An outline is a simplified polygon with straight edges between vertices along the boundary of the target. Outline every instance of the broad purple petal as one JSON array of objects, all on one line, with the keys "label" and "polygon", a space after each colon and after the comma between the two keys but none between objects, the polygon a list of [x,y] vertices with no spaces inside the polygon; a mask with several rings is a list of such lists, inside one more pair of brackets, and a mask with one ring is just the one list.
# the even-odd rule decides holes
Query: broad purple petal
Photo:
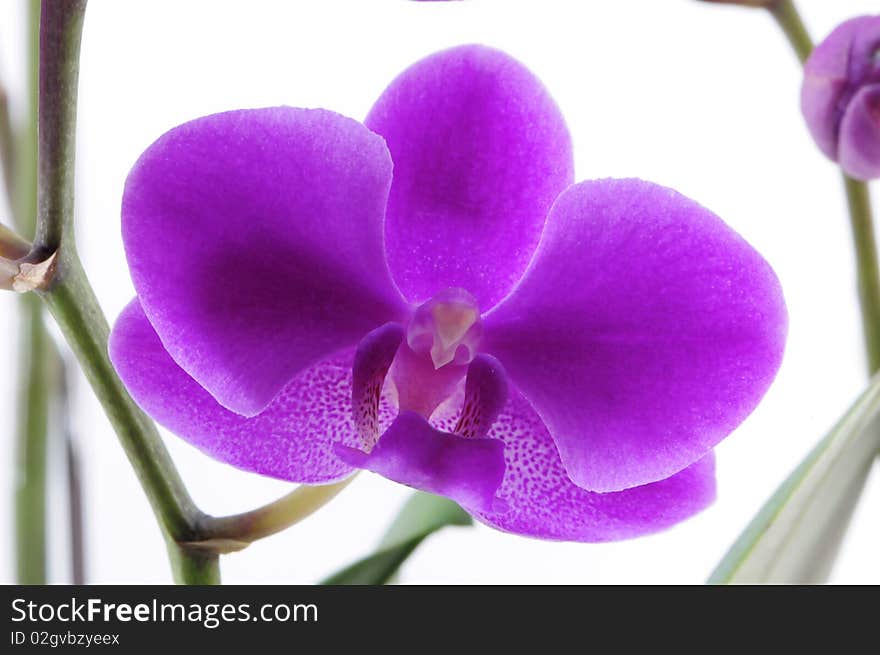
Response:
[{"label": "broad purple petal", "polygon": [[485,319],[485,349],[500,358],[512,382],[533,405],[554,438],[571,480],[585,489],[602,492],[616,491],[665,479],[703,457],[750,413],[768,388],[780,364],[787,330],[787,316],[779,283],[772,269],[750,245],[709,211],[672,190],[638,180],[604,180],[577,184],[560,196],[553,209],[535,258],[518,288]]},{"label": "broad purple petal", "polygon": [[804,66],[804,78],[801,94],[801,109],[813,138],[824,154],[833,160],[838,161],[839,131],[843,117],[851,101],[862,85],[880,82],[880,63],[875,54],[880,46],[880,16],[863,16],[846,21],[833,30],[813,51]]},{"label": "broad purple petal", "polygon": [[507,511],[499,513],[470,510],[480,521],[500,530],[542,539],[587,542],[599,542],[626,539],[660,531],[686,519],[710,505],[715,497],[714,455],[710,453],[684,470],[667,479],[618,492],[598,493],[587,491],[573,484],[566,473],[553,440],[538,416],[521,395],[514,391],[488,436],[504,442],[505,476],[496,496],[507,505]]},{"label": "broad purple petal", "polygon": [[448,497],[466,506],[489,510],[496,505],[495,495],[504,475],[503,443],[493,439],[464,437],[434,429],[422,416],[412,411],[402,411],[369,454],[357,448],[341,445],[336,448],[337,455],[349,465],[372,471],[394,481],[425,491]]},{"label": "broad purple petal", "polygon": [[343,348],[353,347],[364,334],[387,321],[401,318],[403,301],[390,279],[383,251],[383,215],[393,167],[383,140],[355,121],[328,111],[280,107],[229,112],[200,118],[169,131],[145,151],[128,176],[123,201],[123,237],[134,284],[144,310],[172,358],[224,406],[247,416],[259,413],[298,372]]},{"label": "broad purple petal", "polygon": [[[346,477],[353,470],[333,454],[333,442],[360,445],[351,416],[351,367],[354,351],[339,353],[299,373],[283,390],[263,413],[252,418],[246,418],[223,408],[173,361],[164,348],[135,298],[124,310],[115,324],[110,341],[110,355],[116,369],[135,401],[157,421],[212,457],[245,470],[295,482],[314,484],[330,482]],[[381,420],[386,427],[393,417],[392,409],[383,403]]]},{"label": "broad purple petal", "polygon": [[474,295],[484,312],[500,300],[522,275],[539,240],[546,214],[555,197],[572,182],[573,164],[569,134],[559,110],[539,80],[520,63],[500,51],[470,44],[428,56],[402,73],[381,96],[366,119],[366,126],[386,138],[394,163],[394,178],[385,219],[388,259],[395,281],[410,301],[423,302],[445,287],[462,287]]},{"label": "broad purple petal", "polygon": [[848,175],[861,180],[869,180],[880,177],[880,83],[861,88],[851,101],[841,123],[840,132],[840,143],[838,156],[840,165]]}]

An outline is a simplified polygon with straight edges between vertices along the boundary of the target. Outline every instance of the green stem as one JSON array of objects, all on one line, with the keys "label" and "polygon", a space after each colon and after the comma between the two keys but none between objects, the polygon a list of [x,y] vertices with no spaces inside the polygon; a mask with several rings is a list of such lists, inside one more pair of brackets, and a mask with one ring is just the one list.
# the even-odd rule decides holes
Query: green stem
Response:
[{"label": "green stem", "polygon": [[85,526],[83,506],[82,472],[80,455],[70,419],[70,400],[68,382],[68,367],[57,351],[56,354],[60,365],[57,377],[57,408],[58,428],[63,437],[65,445],[65,458],[67,478],[67,495],[68,507],[71,580],[74,585],[81,585],[86,583],[85,542]]},{"label": "green stem", "polygon": [[[163,530],[175,544],[184,544],[197,540],[197,527],[203,516],[191,499],[154,425],[130,397],[113,369],[107,350],[109,327],[75,254],[63,250],[52,288],[42,294],[49,309],[75,354],[93,390],[115,430],[157,517]],[[172,569],[184,576],[191,570],[205,571],[205,553],[178,547],[168,549],[173,558]],[[200,564],[194,569],[186,562],[190,557]],[[185,577],[178,577],[179,582],[201,583]]]},{"label": "green stem", "polygon": [[298,487],[294,491],[267,505],[244,513],[223,517],[205,517],[199,527],[199,541],[190,546],[200,548],[206,548],[219,552],[232,552],[244,548],[252,542],[277,533],[303,520],[331,501],[357,477],[353,475],[343,481],[333,484],[312,486],[304,485]]},{"label": "green stem", "polygon": [[199,513],[189,496],[152,422],[133,402],[113,369],[107,351],[109,326],[86,279],[80,263],[67,254],[60,264],[52,288],[42,295],[49,309],[75,353],[86,376],[110,421],[116,430],[162,524],[173,537],[191,537]]},{"label": "green stem", "polygon": [[23,258],[30,252],[31,244],[0,223],[0,257],[10,260],[15,260]]},{"label": "green stem", "polygon": [[868,372],[872,375],[880,369],[880,272],[869,189],[867,184],[842,174],[847,200],[857,264],[858,289],[861,308],[863,332],[867,356]]},{"label": "green stem", "polygon": [[194,540],[201,513],[191,500],[153,424],[132,400],[114,371],[107,350],[109,327],[77,257],[73,230],[76,108],[79,52],[86,0],[43,0],[40,21],[40,59],[37,200],[37,236],[30,257],[39,260],[57,252],[57,267],[50,285],[41,295],[72,349],[121,442],[165,534],[172,544],[169,551],[176,580],[185,583],[220,582],[217,555],[178,546]]},{"label": "green stem", "polygon": [[68,506],[70,538],[70,552],[71,582],[75,585],[85,584],[86,580],[84,512],[83,507],[82,482],[82,472],[79,455],[72,435],[69,431],[65,433],[65,456],[67,467]]},{"label": "green stem", "polygon": [[[856,180],[842,172],[856,257],[857,281],[868,372],[871,376],[880,369],[880,268],[868,185],[864,182]],[[793,0],[779,0],[768,8],[785,34],[801,62],[805,62],[814,48],[812,40],[801,18]]]},{"label": "green stem", "polygon": [[15,511],[17,579],[20,584],[46,584],[46,461],[48,426],[48,390],[51,386],[47,352],[50,347],[45,329],[39,299],[31,295],[21,299],[21,348],[30,355],[21,359],[18,433],[17,441]]},{"label": "green stem", "polygon": [[86,0],[43,0],[40,36],[40,88],[37,191],[38,205],[37,236],[28,259],[35,262],[54,257],[54,268],[47,286],[38,291],[77,357],[86,376],[115,429],[164,532],[176,581],[191,584],[219,584],[219,553],[242,548],[257,539],[273,534],[308,516],[333,498],[348,482],[316,487],[301,487],[281,499],[262,508],[236,516],[216,518],[205,516],[193,503],[151,420],[133,402],[114,370],[108,354],[109,327],[76,253],[73,231],[76,102],[79,46]]},{"label": "green stem", "polygon": [[2,168],[3,184],[7,195],[11,200],[13,195],[12,191],[15,184],[15,138],[9,111],[8,95],[6,89],[0,83],[0,168]]},{"label": "green stem", "polygon": [[80,47],[86,0],[66,0],[62,2],[43,0],[40,23],[37,184],[37,231],[33,247],[45,257],[64,246],[71,250],[74,246],[74,234],[73,230],[77,95]]},{"label": "green stem", "polygon": [[778,0],[766,6],[784,33],[801,62],[805,62],[813,48],[813,44],[808,32],[797,10],[793,0]]},{"label": "green stem", "polygon": [[26,123],[19,134],[15,148],[16,158],[13,170],[13,186],[11,200],[19,234],[28,239],[32,239],[35,233],[37,192],[36,185],[38,120],[37,115],[39,84],[39,50],[40,4],[39,0],[26,0],[28,9],[27,28],[27,94],[25,106]]},{"label": "green stem", "polygon": [[[24,584],[42,584],[46,583],[46,504],[49,395],[50,344],[43,321],[43,312],[37,297],[27,296],[20,299],[18,418],[16,428],[16,461],[15,528],[17,580]],[[28,8],[28,120],[20,142],[15,148],[16,157],[15,166],[6,161],[5,178],[17,224],[21,234],[31,237],[34,232],[36,208],[36,142],[37,120],[36,101],[38,69],[39,2],[30,0]],[[12,143],[7,146],[7,157],[11,156]]]},{"label": "green stem", "polygon": [[170,540],[167,545],[169,557],[171,562],[173,575],[178,584],[197,585],[219,585],[221,580],[219,558],[216,552],[195,550],[188,547],[183,547]]}]

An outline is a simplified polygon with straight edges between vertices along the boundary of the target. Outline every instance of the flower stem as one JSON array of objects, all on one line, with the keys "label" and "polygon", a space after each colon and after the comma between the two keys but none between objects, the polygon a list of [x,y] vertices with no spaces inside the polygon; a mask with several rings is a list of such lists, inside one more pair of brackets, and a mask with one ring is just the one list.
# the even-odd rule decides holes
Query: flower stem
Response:
[{"label": "flower stem", "polygon": [[55,252],[57,261],[54,277],[46,290],[39,292],[72,349],[121,442],[171,546],[169,551],[176,580],[183,583],[219,582],[219,568],[216,554],[199,552],[178,545],[193,540],[201,515],[184,486],[152,422],[135,404],[114,371],[107,352],[109,326],[99,306],[76,253],[73,229],[76,105],[79,51],[86,0],[43,0],[40,21],[39,124],[37,182],[37,236],[30,257],[40,260]]},{"label": "flower stem", "polygon": [[183,547],[172,541],[168,541],[168,552],[174,578],[178,584],[195,585],[219,585],[221,580],[218,553],[210,551],[201,551],[187,547]]},{"label": "flower stem", "polygon": [[[868,184],[854,179],[842,172],[856,257],[858,288],[868,372],[871,376],[880,369],[880,268]],[[779,0],[768,8],[787,37],[801,62],[805,62],[814,47],[810,36],[806,29],[793,0]]]},{"label": "flower stem", "polygon": [[37,194],[36,185],[38,120],[37,111],[39,88],[39,54],[40,0],[25,0],[27,5],[27,95],[25,105],[26,120],[23,128],[19,132],[15,146],[15,161],[11,181],[14,188],[10,189],[10,196],[18,232],[27,239],[33,239],[36,226],[36,210]]},{"label": "flower stem", "polygon": [[861,307],[863,332],[867,356],[868,372],[872,375],[880,369],[880,272],[869,188],[867,184],[843,174],[843,179],[847,200],[858,270],[858,288]]},{"label": "flower stem", "polygon": [[797,10],[793,0],[778,0],[766,6],[784,33],[801,62],[805,62],[813,48],[813,44],[808,32]]},{"label": "flower stem", "polygon": [[83,506],[82,481],[82,472],[79,453],[72,435],[69,431],[65,434],[68,499],[68,504],[70,539],[70,554],[71,582],[75,585],[81,585],[86,583],[85,529]]},{"label": "flower stem", "polygon": [[205,516],[193,503],[152,421],[137,407],[113,369],[107,350],[109,327],[77,256],[73,230],[76,102],[79,47],[86,0],[43,0],[40,22],[40,72],[37,198],[37,235],[28,260],[41,261],[54,256],[54,267],[47,285],[38,291],[75,355],[122,444],[164,532],[175,580],[188,584],[219,584],[219,554],[243,548],[254,540],[276,533],[309,515],[331,500],[351,479],[332,485],[300,488],[265,507],[234,516],[217,518]]},{"label": "flower stem", "polygon": [[[62,252],[55,279],[51,288],[41,294],[66,339],[74,351],[87,378],[119,438],[163,529],[175,545],[196,540],[196,527],[203,516],[191,499],[153,423],[133,402],[113,369],[107,351],[109,327],[75,254],[68,250]],[[179,581],[187,583],[204,583],[200,576],[196,581],[187,577],[192,571],[204,576],[207,566],[204,554],[178,547],[168,549],[173,558],[172,566]],[[186,562],[191,558],[199,562]]]},{"label": "flower stem", "polygon": [[10,229],[0,223],[0,257],[10,260],[16,260],[24,257],[30,252],[31,244]]},{"label": "flower stem", "polygon": [[9,111],[9,101],[7,92],[4,86],[0,83],[0,168],[2,168],[3,184],[7,195],[12,201],[14,183],[16,172],[15,164],[16,154],[15,135]]},{"label": "flower stem", "polygon": [[[46,508],[48,424],[51,357],[51,343],[45,329],[43,311],[38,298],[28,294],[20,299],[18,409],[16,427],[16,455],[15,530],[17,581],[23,584],[43,584],[47,581]],[[34,234],[36,216],[36,152],[37,132],[36,103],[38,68],[39,3],[35,0],[28,0],[27,38],[28,120],[19,142],[13,149],[11,124],[7,128],[10,132],[10,142],[5,146],[7,159],[4,163],[4,180],[19,231],[30,238]],[[7,232],[4,242],[16,250],[19,258],[24,255],[25,244],[13,241]],[[11,159],[14,150],[16,159],[14,165]]]},{"label": "flower stem", "polygon": [[277,533],[303,520],[328,503],[353,481],[356,476],[352,475],[344,480],[333,484],[312,486],[304,485],[298,487],[294,491],[271,503],[251,511],[224,517],[205,517],[199,527],[199,540],[190,546],[209,549],[219,552],[231,552],[242,549],[254,541]]},{"label": "flower stem", "polygon": [[40,22],[37,187],[37,227],[34,248],[43,258],[61,248],[74,249],[73,221],[76,132],[76,110],[80,47],[86,0],[66,0],[61,3],[43,0]]},{"label": "flower stem", "polygon": [[82,471],[79,449],[70,419],[70,400],[68,380],[68,365],[58,354],[58,361],[60,366],[57,372],[57,387],[56,400],[57,404],[58,428],[63,437],[65,448],[64,456],[67,476],[67,505],[68,509],[71,581],[75,585],[81,585],[86,583],[85,524],[83,506]]},{"label": "flower stem", "polygon": [[46,468],[48,432],[48,392],[51,376],[48,370],[50,344],[43,323],[42,309],[38,298],[30,296],[21,299],[21,319],[20,323],[21,347],[29,356],[21,359],[19,405],[17,433],[15,512],[17,579],[20,584],[46,584]]}]

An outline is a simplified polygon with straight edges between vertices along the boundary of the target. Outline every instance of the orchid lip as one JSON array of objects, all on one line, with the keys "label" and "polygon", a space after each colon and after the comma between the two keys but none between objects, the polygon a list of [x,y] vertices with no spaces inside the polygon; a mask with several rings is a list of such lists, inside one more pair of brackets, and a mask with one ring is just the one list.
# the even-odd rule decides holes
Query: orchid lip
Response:
[{"label": "orchid lip", "polygon": [[463,288],[450,287],[437,294],[417,308],[407,328],[406,339],[408,347],[418,354],[430,356],[435,371],[449,364],[462,365],[469,364],[477,354],[477,347],[482,336],[482,326],[479,309],[475,298]]}]

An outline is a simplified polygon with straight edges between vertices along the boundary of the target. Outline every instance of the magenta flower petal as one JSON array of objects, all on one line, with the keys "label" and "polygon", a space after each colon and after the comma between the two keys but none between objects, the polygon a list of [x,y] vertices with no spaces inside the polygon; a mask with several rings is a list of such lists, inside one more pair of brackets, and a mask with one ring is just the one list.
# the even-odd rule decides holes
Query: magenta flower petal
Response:
[{"label": "magenta flower petal", "polygon": [[503,440],[506,468],[504,478],[497,495],[508,510],[498,513],[469,510],[481,521],[500,530],[542,539],[587,542],[599,542],[631,538],[663,530],[710,506],[715,497],[714,456],[710,453],[671,478],[613,493],[593,493],[574,485],[566,473],[553,440],[538,416],[521,395],[514,391],[507,406],[501,413],[488,437]]},{"label": "magenta flower petal", "polygon": [[569,476],[577,485],[592,491],[615,491],[666,479],[704,456],[754,409],[780,366],[788,320],[779,283],[770,266],[744,240],[709,211],[672,190],[638,180],[603,180],[577,184],[561,195],[554,206],[535,257],[518,288],[484,319],[486,349],[502,361],[512,382],[534,406],[554,438]]},{"label": "magenta flower petal", "polygon": [[386,139],[394,161],[394,177],[385,221],[388,259],[395,281],[410,301],[422,303],[443,287],[462,287],[474,295],[484,312],[500,300],[522,275],[539,240],[546,214],[554,199],[573,179],[573,162],[569,134],[559,110],[539,80],[517,61],[497,50],[475,45],[454,48],[429,56],[403,72],[380,97],[364,123]]},{"label": "magenta flower petal", "polygon": [[[852,107],[863,88],[880,83],[880,59],[877,54],[880,49],[880,16],[863,16],[846,21],[833,30],[813,51],[804,66],[804,79],[801,91],[801,109],[811,134],[822,152],[831,159],[839,162],[846,172],[856,177],[875,177],[880,164],[876,154],[871,151],[872,144],[866,148],[858,140],[868,138],[876,142],[876,132],[880,123],[880,115],[867,111],[871,104],[865,96],[861,96],[861,108]],[[859,127],[850,126],[844,130],[844,121],[854,108]],[[865,156],[869,155],[870,176],[860,175],[865,166]],[[874,124],[873,131],[865,123],[871,120]],[[849,161],[854,161],[855,168],[849,169]]]},{"label": "magenta flower petal", "polygon": [[[288,384],[263,413],[252,418],[245,418],[222,407],[170,358],[135,298],[118,318],[111,335],[110,353],[113,364],[135,401],[157,421],[210,456],[242,469],[290,481],[313,484],[326,483],[346,477],[353,471],[333,454],[333,442],[359,445],[351,415],[351,369],[353,351],[337,354],[301,372]],[[391,409],[383,405],[383,418],[386,426],[390,421]]]},{"label": "magenta flower petal", "polygon": [[186,123],[165,134],[142,155],[127,179],[123,202],[123,237],[133,280],[145,312],[171,357],[223,406],[249,416],[263,410],[297,373],[357,341],[373,328],[403,315],[403,300],[390,279],[383,251],[383,216],[392,173],[391,159],[382,139],[357,122],[329,111],[281,107],[216,114]]},{"label": "magenta flower petal", "polygon": [[869,180],[880,177],[880,83],[861,88],[849,104],[840,126],[841,139],[838,156],[840,164],[849,175],[861,180]]},{"label": "magenta flower petal", "polygon": [[434,428],[417,412],[403,410],[369,453],[342,444],[336,447],[336,454],[349,465],[372,471],[394,481],[414,488],[448,497],[468,507],[489,510],[497,506],[495,495],[504,476],[503,442],[495,439],[471,438],[441,431]]}]

